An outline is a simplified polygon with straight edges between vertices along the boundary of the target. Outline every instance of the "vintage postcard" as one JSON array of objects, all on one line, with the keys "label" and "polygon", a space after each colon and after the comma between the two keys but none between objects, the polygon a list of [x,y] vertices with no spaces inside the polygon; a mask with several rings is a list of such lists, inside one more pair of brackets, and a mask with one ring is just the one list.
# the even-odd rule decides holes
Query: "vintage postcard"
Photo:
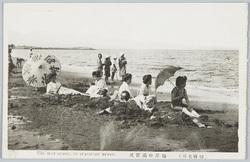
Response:
[{"label": "vintage postcard", "polygon": [[15,158],[38,159],[246,159],[246,121],[247,53],[248,7],[247,3],[87,3],[4,3],[3,9],[3,109],[2,152],[3,158],[11,159]]}]

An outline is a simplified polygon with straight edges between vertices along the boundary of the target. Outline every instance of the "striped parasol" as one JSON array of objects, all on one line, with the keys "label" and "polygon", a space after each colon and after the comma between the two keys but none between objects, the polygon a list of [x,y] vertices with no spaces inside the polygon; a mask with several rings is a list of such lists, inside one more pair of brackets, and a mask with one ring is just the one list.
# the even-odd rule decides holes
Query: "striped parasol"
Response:
[{"label": "striped parasol", "polygon": [[50,54],[37,54],[35,55],[34,55],[30,58],[27,61],[24,65],[22,71],[22,75],[25,82],[29,85],[33,87],[45,87],[48,82],[48,79],[52,73],[56,73],[58,77],[61,71],[61,66],[59,60],[54,56]]}]

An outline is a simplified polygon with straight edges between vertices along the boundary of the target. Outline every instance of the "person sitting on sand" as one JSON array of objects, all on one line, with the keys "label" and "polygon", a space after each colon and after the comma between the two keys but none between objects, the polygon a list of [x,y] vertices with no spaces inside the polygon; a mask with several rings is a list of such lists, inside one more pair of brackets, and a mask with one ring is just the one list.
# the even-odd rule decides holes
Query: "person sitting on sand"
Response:
[{"label": "person sitting on sand", "polygon": [[85,94],[80,92],[73,89],[68,88],[64,87],[58,82],[56,80],[56,75],[57,75],[56,73],[52,73],[49,77],[49,81],[50,81],[47,85],[46,94],[58,94],[62,95],[63,94],[65,95],[70,94],[75,95],[79,94],[81,95],[85,95]]},{"label": "person sitting on sand", "polygon": [[[190,107],[190,103],[188,98],[186,89],[185,89],[187,78],[186,76],[178,76],[176,80],[176,86],[171,92],[171,98],[172,106],[174,110],[179,110],[186,114],[187,115],[191,118],[192,118],[194,123],[198,125],[200,127],[205,127],[205,125],[199,122],[199,121],[196,119],[202,117],[196,111],[191,108]],[[186,100],[186,104],[185,104],[181,101],[184,99]]]},{"label": "person sitting on sand", "polygon": [[132,74],[127,73],[123,78],[123,82],[118,91],[117,90],[113,92],[115,93],[112,95],[110,100],[112,101],[113,100],[118,99],[116,98],[120,99],[121,95],[121,94],[123,91],[127,91],[130,95],[130,98],[133,98],[133,96],[130,90],[129,85],[132,81]]},{"label": "person sitting on sand", "polygon": [[148,109],[152,108],[157,102],[156,96],[152,94],[151,88],[150,86],[152,83],[152,77],[149,73],[149,75],[144,75],[143,78],[143,84],[141,86],[139,92],[138,90],[138,94],[136,98],[138,98],[141,103],[138,106],[142,108],[147,110]]},{"label": "person sitting on sand", "polygon": [[[121,92],[121,93],[118,101],[116,101],[117,103],[121,102],[125,103],[133,100],[130,100],[130,93],[128,91],[125,91]],[[108,108],[107,108],[98,112],[97,111],[97,115],[100,115],[106,113],[112,113],[112,108],[110,107]]]},{"label": "person sitting on sand", "polygon": [[86,94],[89,94],[91,98],[96,97],[102,97],[106,96],[108,91],[108,87],[106,83],[101,77],[101,75],[100,71],[94,71],[93,73],[92,71],[92,76],[95,80],[95,85],[91,85],[89,89],[86,92]]}]

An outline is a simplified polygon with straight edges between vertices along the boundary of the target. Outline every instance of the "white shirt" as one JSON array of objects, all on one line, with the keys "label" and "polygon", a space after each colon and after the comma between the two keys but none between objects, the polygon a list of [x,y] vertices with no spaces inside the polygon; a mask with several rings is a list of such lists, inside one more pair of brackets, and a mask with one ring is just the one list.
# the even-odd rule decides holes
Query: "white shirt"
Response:
[{"label": "white shirt", "polygon": [[101,80],[96,81],[98,80],[95,81],[95,86],[100,90],[104,89],[108,90],[108,87],[106,83],[103,79],[99,79]]},{"label": "white shirt", "polygon": [[151,88],[149,85],[148,88],[146,84],[142,84],[140,88],[138,96],[139,95],[148,96],[151,92]]},{"label": "white shirt", "polygon": [[61,84],[57,82],[56,83],[50,82],[51,83],[47,84],[47,88],[46,93],[56,94],[61,86]]},{"label": "white shirt", "polygon": [[112,72],[115,72],[118,68],[117,58],[115,61],[113,58],[112,63]]},{"label": "white shirt", "polygon": [[151,88],[149,85],[148,88],[146,84],[142,84],[138,92],[138,97],[141,101],[145,101],[146,100],[146,96],[149,96],[152,91],[151,92]]},{"label": "white shirt", "polygon": [[120,87],[118,92],[120,96],[123,91],[128,91],[130,95],[130,97],[133,97],[132,93],[131,93],[128,85],[127,82],[123,81],[122,85]]}]

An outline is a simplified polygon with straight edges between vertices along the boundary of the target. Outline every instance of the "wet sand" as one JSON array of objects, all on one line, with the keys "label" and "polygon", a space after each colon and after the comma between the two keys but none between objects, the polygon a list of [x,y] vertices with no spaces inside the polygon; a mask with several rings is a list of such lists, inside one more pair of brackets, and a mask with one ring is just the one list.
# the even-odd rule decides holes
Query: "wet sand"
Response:
[{"label": "wet sand", "polygon": [[[131,109],[128,105],[121,105],[116,113],[112,114],[94,115],[98,112],[108,107],[112,107],[114,103],[109,103],[107,98],[97,99],[89,99],[88,97],[80,96],[62,95],[48,96],[44,95],[45,89],[43,88],[37,91],[33,87],[29,87],[23,80],[21,74],[21,68],[17,68],[17,73],[9,77],[8,104],[8,144],[8,148],[12,150],[98,150],[135,151],[207,151],[234,152],[238,152],[238,110],[237,105],[214,102],[198,101],[192,102],[192,107],[198,111],[201,115],[209,115],[208,120],[202,122],[207,125],[212,126],[212,128],[199,128],[186,119],[178,112],[172,112],[168,101],[160,102],[156,105],[158,111],[151,113],[135,109]],[[63,86],[75,89],[84,92],[87,90],[90,79],[77,74],[72,73],[62,72],[58,80]],[[170,99],[168,94],[157,93],[158,99],[163,100]],[[159,116],[167,114],[168,118],[164,119],[158,118],[152,120],[148,119],[153,115]],[[109,85],[110,93],[119,86],[119,84]],[[135,88],[140,85],[132,84],[133,93],[136,94]],[[125,107],[129,107],[129,112]]]}]

